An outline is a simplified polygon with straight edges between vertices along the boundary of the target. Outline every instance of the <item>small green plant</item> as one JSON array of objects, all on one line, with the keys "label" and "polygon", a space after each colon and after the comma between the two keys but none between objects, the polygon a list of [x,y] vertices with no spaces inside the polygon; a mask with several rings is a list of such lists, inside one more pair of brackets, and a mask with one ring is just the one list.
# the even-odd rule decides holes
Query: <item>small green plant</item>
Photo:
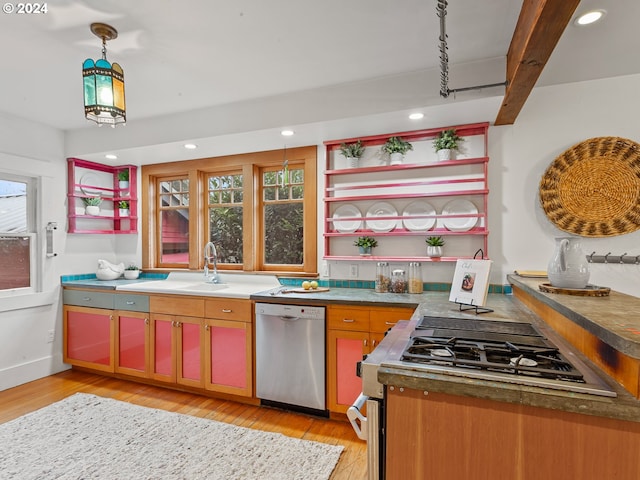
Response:
[{"label": "small green plant", "polygon": [[400,153],[404,155],[408,150],[413,150],[413,146],[408,142],[404,140],[400,137],[390,137],[382,147],[382,151],[388,154]]},{"label": "small green plant", "polygon": [[129,264],[131,265],[127,266],[125,270],[134,271],[140,270],[139,267],[134,264]]},{"label": "small green plant", "polygon": [[366,237],[358,237],[358,239],[354,242],[354,246],[356,246],[366,248],[372,248],[377,246],[377,241],[375,238],[364,236]]},{"label": "small green plant", "polygon": [[440,246],[444,246],[445,242],[441,236],[433,236],[429,237],[425,240],[428,246],[433,246],[435,247]]},{"label": "small green plant", "polygon": [[340,152],[347,158],[359,158],[363,155],[365,148],[362,144],[361,139],[356,142],[347,144],[348,143],[342,143],[340,146]]},{"label": "small green plant", "polygon": [[102,200],[100,197],[86,197],[82,199],[86,206],[98,206],[101,204]]},{"label": "small green plant", "polygon": [[120,201],[118,205],[119,207],[119,209],[129,209],[129,202],[127,201]]},{"label": "small green plant", "polygon": [[456,134],[456,132],[453,128],[440,132],[433,142],[433,146],[435,151],[443,150],[444,149],[457,150],[460,144],[464,139]]},{"label": "small green plant", "polygon": [[120,170],[118,173],[118,180],[121,181],[129,181],[129,170],[127,169],[123,170]]}]

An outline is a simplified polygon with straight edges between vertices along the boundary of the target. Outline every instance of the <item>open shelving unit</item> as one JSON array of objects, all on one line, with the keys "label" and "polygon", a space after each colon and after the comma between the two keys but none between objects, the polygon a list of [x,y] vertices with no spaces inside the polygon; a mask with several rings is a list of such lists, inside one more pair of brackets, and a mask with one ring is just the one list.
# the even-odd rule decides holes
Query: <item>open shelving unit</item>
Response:
[{"label": "open shelving unit", "polygon": [[[67,200],[68,218],[68,233],[95,234],[132,234],[137,233],[138,218],[137,191],[137,166],[131,165],[111,166],[75,158],[68,158]],[[103,199],[99,215],[89,215],[85,212],[83,198],[96,197]],[[129,185],[125,189],[119,186],[118,174],[125,169],[129,174]],[[120,201],[127,201],[129,205],[129,216],[121,216],[118,206]]]},{"label": "open shelving unit", "polygon": [[[326,168],[324,172],[324,258],[332,260],[363,261],[455,261],[461,258],[472,258],[479,248],[483,250],[484,258],[488,258],[488,159],[487,137],[489,123],[472,124],[328,141],[324,142],[326,150]],[[439,162],[431,143],[439,132],[453,128],[464,140],[458,158]],[[388,159],[379,148],[392,136],[399,136],[413,145],[413,150],[407,153],[403,164],[389,165]],[[341,143],[351,143],[358,140],[365,146],[365,153],[356,168],[351,168],[339,150]],[[358,236],[373,236],[379,241],[373,256],[360,256],[352,243]],[[442,236],[446,243],[445,256],[437,258],[427,257],[425,239],[430,236]],[[442,213],[443,209],[454,199],[462,199],[473,204],[478,212]],[[436,212],[406,216],[405,211],[416,200],[420,205],[426,204]],[[360,212],[359,216],[334,218],[337,209],[346,204],[351,210]],[[450,227],[452,219],[467,219],[474,225],[459,231]],[[433,225],[426,228],[407,228],[407,220],[430,220]],[[382,203],[392,211],[389,215],[368,216],[368,212]],[[355,230],[336,227],[337,222],[353,222],[359,226]],[[379,221],[394,222],[392,228],[375,229]]]}]

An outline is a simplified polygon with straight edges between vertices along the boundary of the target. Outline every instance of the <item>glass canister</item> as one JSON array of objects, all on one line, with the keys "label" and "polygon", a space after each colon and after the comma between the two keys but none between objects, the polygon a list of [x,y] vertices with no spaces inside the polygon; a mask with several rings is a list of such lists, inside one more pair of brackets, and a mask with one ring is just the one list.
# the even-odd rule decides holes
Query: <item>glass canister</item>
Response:
[{"label": "glass canister", "polygon": [[423,282],[422,277],[421,262],[409,262],[408,287],[408,293],[415,293],[415,294],[423,292]]},{"label": "glass canister", "polygon": [[386,262],[378,262],[376,268],[375,291],[379,293],[384,293],[389,291],[390,283],[390,273],[389,264]]},{"label": "glass canister", "polygon": [[392,271],[390,288],[390,292],[395,293],[406,293],[407,289],[407,285],[406,274],[405,270],[400,269],[396,269]]}]

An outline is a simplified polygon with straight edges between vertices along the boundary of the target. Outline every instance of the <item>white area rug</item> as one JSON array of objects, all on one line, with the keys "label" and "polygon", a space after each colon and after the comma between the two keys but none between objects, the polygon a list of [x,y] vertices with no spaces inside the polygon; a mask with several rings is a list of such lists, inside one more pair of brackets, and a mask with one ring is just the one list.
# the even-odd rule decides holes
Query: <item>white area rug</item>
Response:
[{"label": "white area rug", "polygon": [[286,437],[281,434],[258,431],[191,416],[143,407],[111,399],[79,393],[64,400],[0,425],[0,479],[28,480],[71,479],[95,480],[154,479],[183,479],[187,480],[214,479],[269,479],[278,480],[301,479],[329,479],[344,447]]}]

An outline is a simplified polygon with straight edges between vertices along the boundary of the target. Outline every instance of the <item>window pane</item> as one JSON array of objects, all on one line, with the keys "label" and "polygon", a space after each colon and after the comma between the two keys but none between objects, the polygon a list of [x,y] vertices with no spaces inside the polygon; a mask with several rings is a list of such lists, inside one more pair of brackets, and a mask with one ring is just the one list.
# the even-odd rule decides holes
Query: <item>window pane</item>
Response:
[{"label": "window pane", "polygon": [[271,204],[265,205],[265,242],[264,246],[265,250],[265,263],[270,264],[282,264],[301,265],[303,261],[303,203],[283,203],[281,204]]},{"label": "window pane", "polygon": [[27,184],[22,182],[4,180],[0,180],[0,212],[3,212],[0,216],[0,232],[11,233],[25,233],[28,231],[27,210]]},{"label": "window pane", "polygon": [[16,237],[6,236],[0,238],[0,265],[3,265],[3,271],[0,277],[0,290],[30,287],[30,237]]},{"label": "window pane", "polygon": [[188,263],[189,259],[189,213],[187,209],[161,210],[160,220],[161,224],[161,263]]},{"label": "window pane", "polygon": [[210,209],[210,241],[215,244],[217,251],[219,263],[243,263],[243,207],[219,207]]},{"label": "window pane", "polygon": [[209,195],[209,228],[210,236],[209,240],[215,244],[219,263],[226,263],[235,264],[243,262],[243,218],[242,195],[242,174],[211,176],[208,182],[210,190]]},{"label": "window pane", "polygon": [[274,188],[265,188],[264,191],[264,200],[267,201],[271,201],[276,199],[276,189]]}]

